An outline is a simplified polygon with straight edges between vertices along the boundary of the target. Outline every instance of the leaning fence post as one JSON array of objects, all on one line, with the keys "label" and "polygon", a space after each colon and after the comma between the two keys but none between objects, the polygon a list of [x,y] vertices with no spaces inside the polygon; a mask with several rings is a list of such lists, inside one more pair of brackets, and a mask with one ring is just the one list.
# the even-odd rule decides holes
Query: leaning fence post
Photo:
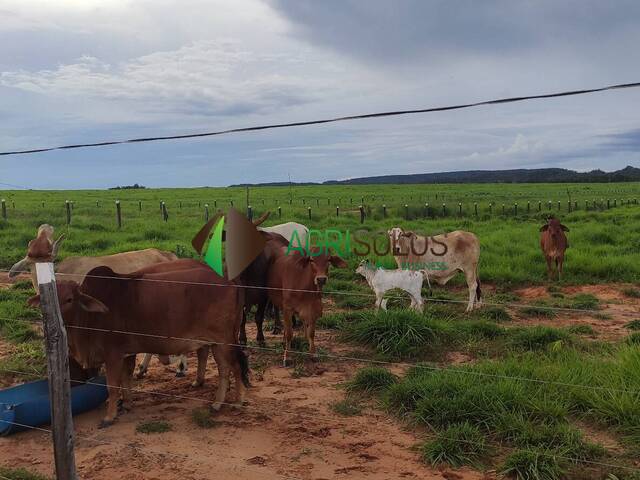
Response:
[{"label": "leaning fence post", "polygon": [[117,225],[119,229],[122,227],[121,210],[120,200],[116,200],[115,204],[116,206],[116,213]]},{"label": "leaning fence post", "polygon": [[66,200],[65,202],[66,214],[66,219],[67,225],[70,225],[71,221],[71,208],[69,200]]},{"label": "leaning fence post", "polygon": [[51,418],[56,474],[57,479],[72,480],[77,480],[74,449],[74,434],[71,407],[70,380],[67,336],[59,306],[56,287],[53,263],[36,263],[36,269],[40,300],[40,304],[43,316],[43,327],[47,360],[49,392],[51,411]]},{"label": "leaning fence post", "polygon": [[2,216],[3,220],[6,220],[7,218],[6,205],[5,199],[3,199],[1,200],[1,204]]}]

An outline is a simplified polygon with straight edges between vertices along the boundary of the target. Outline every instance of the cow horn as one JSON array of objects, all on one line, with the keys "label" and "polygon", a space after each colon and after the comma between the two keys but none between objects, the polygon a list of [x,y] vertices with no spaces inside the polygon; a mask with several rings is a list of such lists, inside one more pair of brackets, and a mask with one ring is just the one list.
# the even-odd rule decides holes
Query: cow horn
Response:
[{"label": "cow horn", "polygon": [[29,273],[29,268],[32,262],[28,257],[26,257],[14,264],[10,269],[8,273],[8,279],[12,279],[17,276],[21,273]]},{"label": "cow horn", "polygon": [[64,239],[66,234],[62,233],[55,241],[53,244],[52,249],[51,260],[53,261],[57,256],[58,250],[60,245]]},{"label": "cow horn", "polygon": [[270,214],[270,211],[267,211],[260,217],[255,221],[254,220],[253,225],[257,227],[257,226],[261,225],[264,221],[266,221]]}]

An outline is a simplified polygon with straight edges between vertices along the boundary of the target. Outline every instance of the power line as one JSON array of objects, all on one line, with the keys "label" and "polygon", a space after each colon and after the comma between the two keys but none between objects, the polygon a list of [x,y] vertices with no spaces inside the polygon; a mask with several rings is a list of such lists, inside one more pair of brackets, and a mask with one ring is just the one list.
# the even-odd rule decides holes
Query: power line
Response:
[{"label": "power line", "polygon": [[596,88],[565,91],[543,94],[503,98],[471,103],[427,108],[380,112],[297,122],[269,124],[197,133],[135,138],[124,140],[113,140],[90,143],[76,144],[0,152],[0,156],[41,153],[57,150],[63,150],[137,143],[167,140],[174,140],[206,137],[263,130],[305,126],[363,119],[370,119],[415,114],[440,112],[471,108],[481,106],[520,102],[530,100],[535,100],[588,94],[613,90],[640,87],[640,82],[619,84]]}]

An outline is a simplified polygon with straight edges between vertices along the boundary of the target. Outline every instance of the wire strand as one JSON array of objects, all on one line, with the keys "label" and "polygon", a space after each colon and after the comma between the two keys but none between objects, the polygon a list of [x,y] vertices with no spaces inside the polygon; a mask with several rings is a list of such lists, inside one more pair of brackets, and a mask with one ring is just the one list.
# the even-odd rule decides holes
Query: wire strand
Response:
[{"label": "wire strand", "polygon": [[250,132],[263,130],[314,125],[356,120],[440,112],[471,108],[481,106],[502,104],[526,101],[581,95],[614,90],[640,87],[640,82],[618,84],[595,88],[565,91],[552,93],[512,97],[482,101],[471,103],[416,109],[391,111],[344,116],[325,119],[260,125],[189,134],[182,134],[136,138],[124,140],[114,140],[49,147],[0,152],[0,156],[41,153],[57,150],[64,150],[93,147],[97,147],[157,141],[200,138],[236,133]]}]

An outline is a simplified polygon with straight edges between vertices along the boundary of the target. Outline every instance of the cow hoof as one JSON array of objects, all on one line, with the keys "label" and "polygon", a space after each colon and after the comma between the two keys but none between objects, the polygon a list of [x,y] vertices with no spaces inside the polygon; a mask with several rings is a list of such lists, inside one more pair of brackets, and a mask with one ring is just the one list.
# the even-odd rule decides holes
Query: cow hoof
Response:
[{"label": "cow hoof", "polygon": [[195,380],[197,381],[192,382],[191,386],[194,388],[198,388],[203,386],[204,382],[205,381],[199,381]]},{"label": "cow hoof", "polygon": [[210,404],[209,409],[210,413],[213,414],[218,413],[220,410],[222,405],[218,403],[215,403],[211,405]]},{"label": "cow hoof", "polygon": [[283,368],[288,368],[292,366],[293,366],[293,361],[289,359],[283,359],[283,360],[282,364]]},{"label": "cow hoof", "polygon": [[177,379],[178,378],[182,378],[186,376],[185,372],[183,371],[177,371],[175,375]]},{"label": "cow hoof", "polygon": [[111,426],[115,423],[115,420],[112,420],[104,419],[99,423],[98,428],[101,429],[107,428]]},{"label": "cow hoof", "polygon": [[139,380],[143,379],[146,373],[147,372],[141,371],[139,371],[139,372],[135,374],[135,379]]}]

